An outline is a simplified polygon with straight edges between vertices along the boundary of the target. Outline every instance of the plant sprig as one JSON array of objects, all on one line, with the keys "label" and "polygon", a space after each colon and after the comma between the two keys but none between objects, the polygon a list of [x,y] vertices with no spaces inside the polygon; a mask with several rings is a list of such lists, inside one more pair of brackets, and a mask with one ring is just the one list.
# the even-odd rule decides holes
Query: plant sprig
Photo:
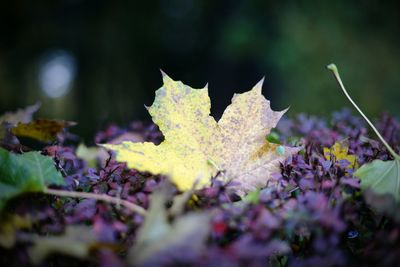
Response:
[{"label": "plant sprig", "polygon": [[330,64],[326,67],[330,70],[331,70],[339,86],[344,93],[347,98],[350,102],[356,109],[373,130],[378,137],[385,146],[390,153],[395,159],[400,160],[400,157],[394,150],[386,141],[368,118],[353,100],[348,93],[343,83],[339,74],[339,72],[335,64]]}]

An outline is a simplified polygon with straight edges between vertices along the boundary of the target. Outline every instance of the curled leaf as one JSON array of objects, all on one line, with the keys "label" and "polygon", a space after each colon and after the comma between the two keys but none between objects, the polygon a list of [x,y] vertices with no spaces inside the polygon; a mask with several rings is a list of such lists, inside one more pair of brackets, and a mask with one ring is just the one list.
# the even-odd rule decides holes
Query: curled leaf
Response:
[{"label": "curled leaf", "polygon": [[55,120],[40,119],[27,123],[20,123],[11,130],[13,134],[19,137],[27,137],[41,141],[45,142],[54,141],[59,133],[61,133],[65,128],[71,126],[73,126],[77,123],[67,121],[59,120]]}]

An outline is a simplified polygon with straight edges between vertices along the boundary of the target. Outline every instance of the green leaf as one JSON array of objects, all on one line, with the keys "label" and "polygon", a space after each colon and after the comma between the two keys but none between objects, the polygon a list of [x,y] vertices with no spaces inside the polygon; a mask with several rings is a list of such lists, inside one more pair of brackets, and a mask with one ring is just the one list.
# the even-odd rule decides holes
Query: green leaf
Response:
[{"label": "green leaf", "polygon": [[400,160],[398,159],[389,161],[375,160],[370,163],[362,165],[357,171],[353,174],[361,179],[361,187],[364,191],[369,188],[373,192],[378,195],[390,194],[395,198],[397,202],[400,202]]},{"label": "green leaf", "polygon": [[281,144],[280,139],[280,138],[279,134],[275,132],[272,132],[266,136],[266,140],[271,143],[277,144]]},{"label": "green leaf", "polygon": [[52,159],[42,155],[38,152],[30,152],[22,154],[14,154],[0,147],[0,210],[10,198],[12,198],[24,192],[41,192],[45,189],[46,185],[52,184],[57,185],[64,185],[64,179],[55,167]]}]

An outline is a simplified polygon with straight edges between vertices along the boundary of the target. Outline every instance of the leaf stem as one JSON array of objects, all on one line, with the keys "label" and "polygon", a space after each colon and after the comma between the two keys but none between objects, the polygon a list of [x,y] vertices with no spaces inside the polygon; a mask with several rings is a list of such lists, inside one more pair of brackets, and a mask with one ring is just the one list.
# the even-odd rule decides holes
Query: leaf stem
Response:
[{"label": "leaf stem", "polygon": [[209,159],[207,160],[209,164],[213,166],[217,171],[222,171],[219,167],[212,159]]},{"label": "leaf stem", "polygon": [[44,194],[45,193],[53,195],[65,197],[80,198],[85,198],[94,199],[98,200],[117,205],[121,205],[136,213],[141,214],[139,215],[145,216],[146,214],[146,210],[140,206],[126,200],[121,199],[116,197],[113,197],[105,194],[101,194],[82,192],[70,191],[54,189],[47,188],[44,190]]},{"label": "leaf stem", "polygon": [[385,140],[379,132],[372,123],[356,104],[350,96],[345,88],[340,76],[337,68],[335,64],[330,64],[326,67],[330,70],[331,70],[335,78],[339,85],[339,86],[344,93],[347,98],[356,109],[361,115],[373,130],[378,137],[385,146],[392,156],[396,159],[400,160],[400,157]]}]

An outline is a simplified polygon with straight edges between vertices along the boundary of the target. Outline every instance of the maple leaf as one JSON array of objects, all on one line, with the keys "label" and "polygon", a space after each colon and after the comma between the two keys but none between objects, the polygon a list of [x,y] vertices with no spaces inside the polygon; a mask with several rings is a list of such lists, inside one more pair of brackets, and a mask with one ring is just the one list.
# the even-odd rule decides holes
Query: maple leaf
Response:
[{"label": "maple leaf", "polygon": [[266,186],[271,174],[279,171],[279,163],[292,154],[298,152],[298,148],[285,147],[268,142],[266,138],[271,129],[275,127],[277,123],[286,110],[277,112],[271,110],[269,101],[264,98],[261,93],[263,80],[258,83],[252,90],[241,94],[235,94],[230,105],[226,108],[221,119],[217,122],[210,114],[211,105],[207,87],[202,89],[194,89],[184,84],[180,81],[175,81],[163,73],[163,86],[156,93],[154,103],[148,109],[153,121],[157,124],[164,135],[165,139],[159,146],[149,142],[140,143],[124,142],[118,145],[105,144],[104,147],[115,151],[117,160],[127,162],[128,167],[143,171],[148,171],[154,174],[168,174],[180,190],[189,190],[197,180],[197,188],[209,183],[211,177],[222,171],[223,176],[240,184],[237,188],[239,194],[253,190],[259,187]]}]

